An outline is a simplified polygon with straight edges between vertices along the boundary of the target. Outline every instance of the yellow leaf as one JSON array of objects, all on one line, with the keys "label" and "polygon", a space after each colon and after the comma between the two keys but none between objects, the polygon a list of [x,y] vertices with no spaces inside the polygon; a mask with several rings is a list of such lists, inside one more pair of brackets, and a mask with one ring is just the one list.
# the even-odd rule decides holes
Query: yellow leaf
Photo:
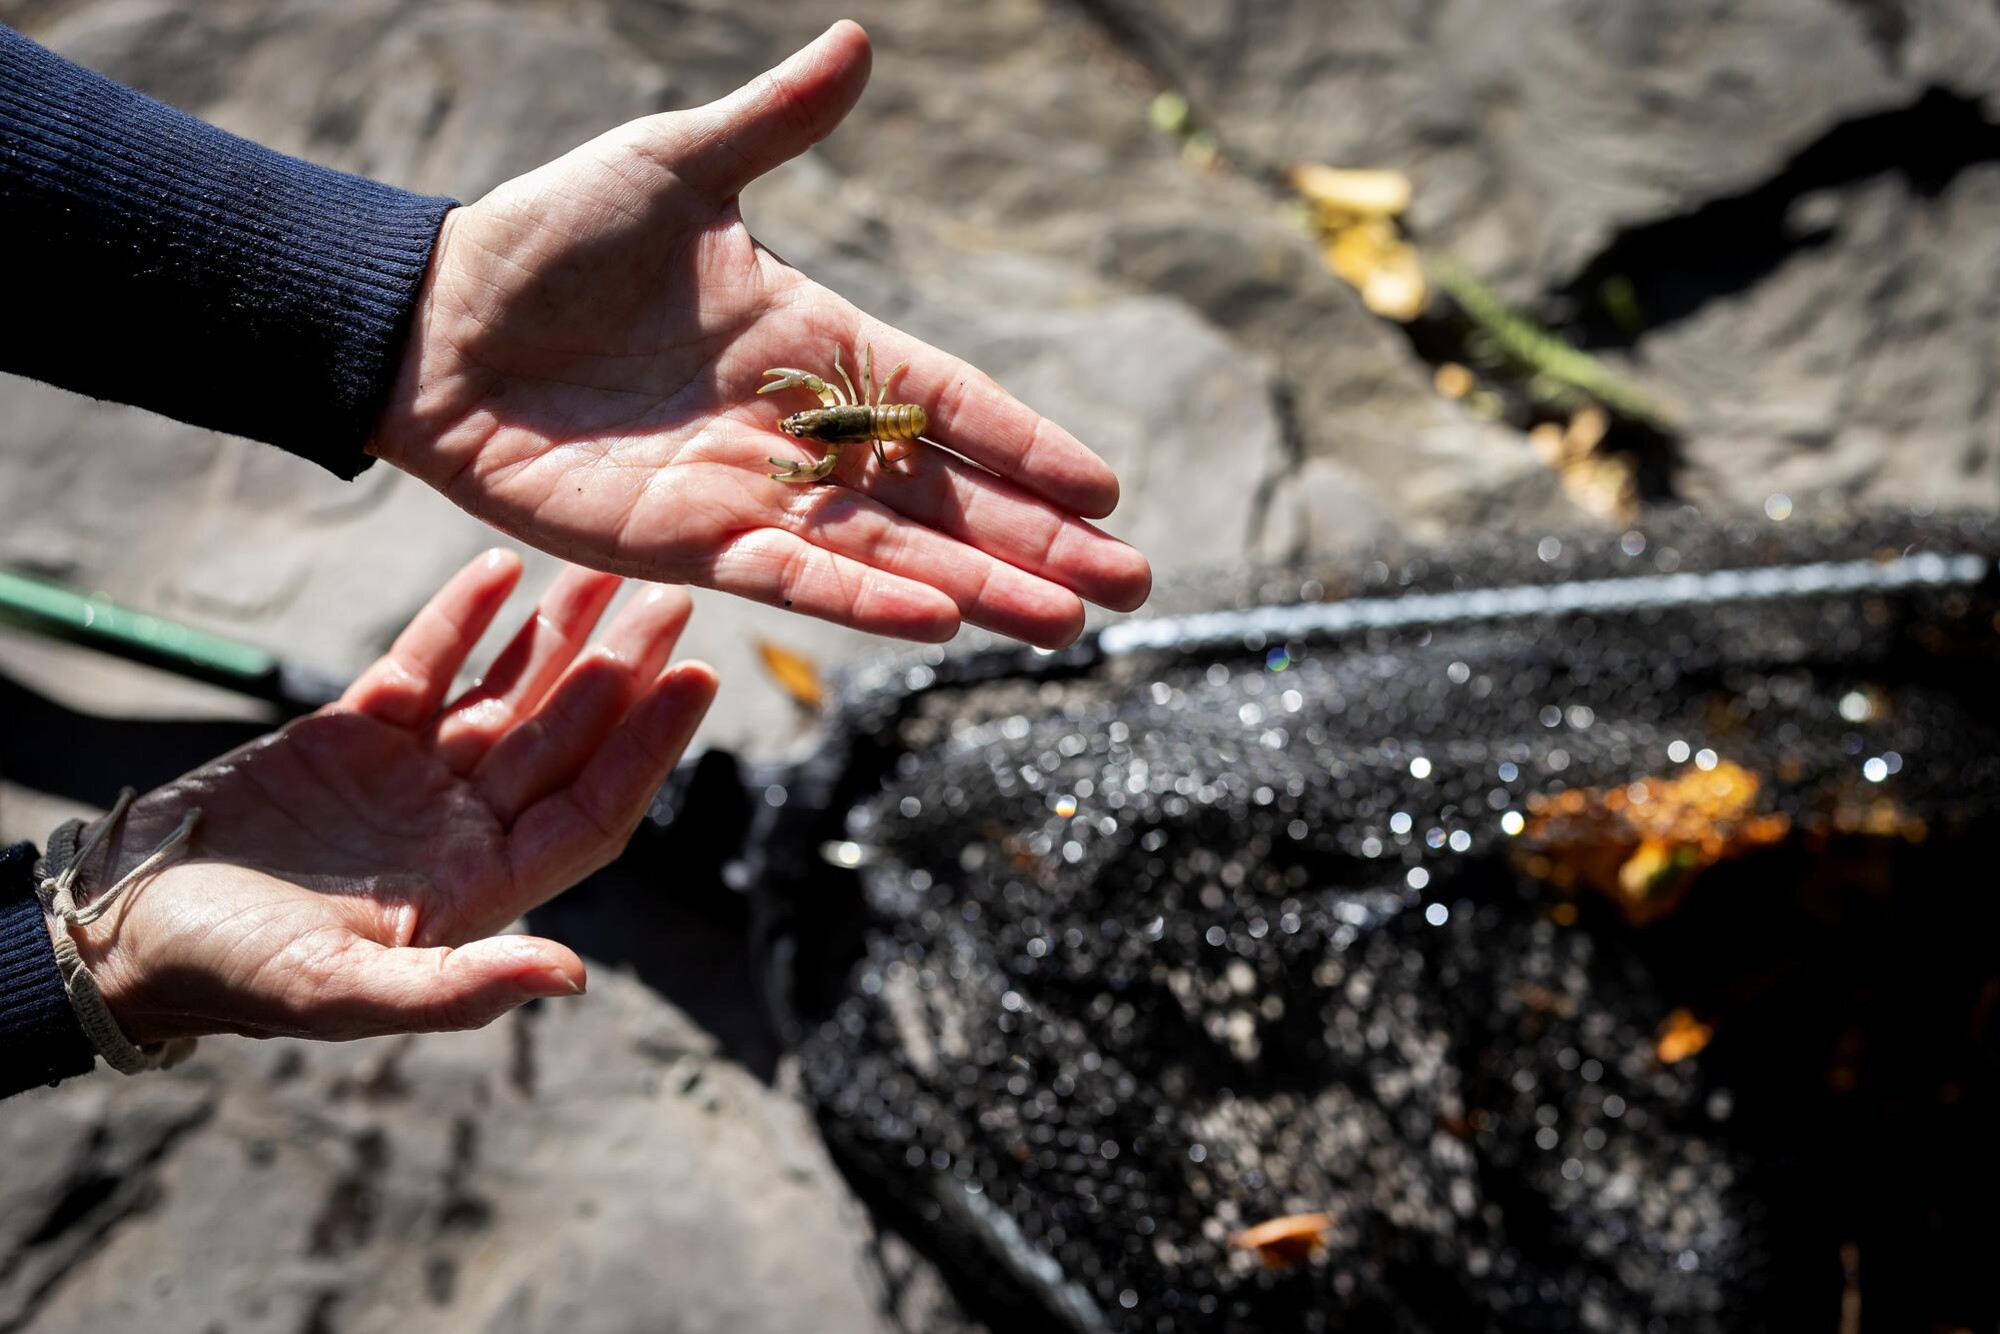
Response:
[{"label": "yellow leaf", "polygon": [[809,711],[816,712],[822,708],[825,698],[825,690],[817,667],[810,658],[767,640],[759,639],[755,644],[763,667],[777,685],[799,705]]},{"label": "yellow leaf", "polygon": [[1395,170],[1341,169],[1318,164],[1295,164],[1289,171],[1290,182],[1295,190],[1323,210],[1369,217],[1393,217],[1405,211],[1412,200],[1412,187],[1408,176]]},{"label": "yellow leaf", "polygon": [[1413,251],[1404,246],[1406,262],[1395,262],[1377,270],[1362,287],[1363,302],[1376,314],[1405,323],[1415,319],[1421,314],[1428,300],[1428,288]]},{"label": "yellow leaf", "polygon": [[1406,322],[1420,313],[1428,297],[1428,289],[1417,254],[1386,218],[1372,216],[1334,233],[1323,246],[1323,255],[1330,270],[1360,291],[1365,304],[1378,315]]},{"label": "yellow leaf", "polygon": [[1477,388],[1477,378],[1471,370],[1457,362],[1445,362],[1438,365],[1434,373],[1434,385],[1438,392],[1448,398],[1456,400],[1465,398]]},{"label": "yellow leaf", "polygon": [[1565,437],[1561,427],[1550,421],[1537,424],[1528,431],[1528,440],[1537,456],[1543,463],[1552,468],[1560,468],[1565,462]]},{"label": "yellow leaf", "polygon": [[1636,469],[1628,455],[1601,456],[1586,454],[1560,463],[1559,480],[1564,493],[1582,509],[1600,518],[1619,523],[1636,521],[1638,510],[1638,481]]}]

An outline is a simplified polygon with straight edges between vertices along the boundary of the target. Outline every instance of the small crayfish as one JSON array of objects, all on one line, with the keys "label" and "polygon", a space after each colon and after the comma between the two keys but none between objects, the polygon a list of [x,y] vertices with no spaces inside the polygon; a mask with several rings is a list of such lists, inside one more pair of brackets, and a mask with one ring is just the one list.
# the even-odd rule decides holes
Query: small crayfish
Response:
[{"label": "small crayfish", "polygon": [[891,384],[909,363],[901,362],[888,372],[878,391],[873,380],[872,345],[865,349],[862,374],[868,392],[858,392],[841,363],[841,348],[835,345],[833,366],[847,393],[810,372],[782,367],[763,372],[776,380],[758,389],[760,395],[800,386],[819,396],[824,407],[793,413],[782,421],[778,429],[795,438],[819,442],[826,451],[815,464],[772,457],[769,462],[784,470],[770,474],[776,480],[801,483],[820,482],[833,472],[844,444],[869,441],[885,471],[892,465],[885,451],[885,443],[917,440],[929,426],[927,412],[919,405],[886,401]]}]

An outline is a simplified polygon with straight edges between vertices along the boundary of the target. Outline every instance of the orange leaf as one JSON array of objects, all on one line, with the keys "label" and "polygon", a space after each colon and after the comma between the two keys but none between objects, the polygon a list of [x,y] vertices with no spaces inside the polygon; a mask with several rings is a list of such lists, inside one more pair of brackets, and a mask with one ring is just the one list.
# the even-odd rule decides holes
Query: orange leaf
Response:
[{"label": "orange leaf", "polygon": [[1236,1232],[1228,1239],[1233,1247],[1256,1251],[1267,1268],[1280,1269],[1309,1258],[1325,1248],[1327,1232],[1331,1226],[1331,1216],[1323,1212],[1278,1217]]},{"label": "orange leaf", "polygon": [[1655,1053],[1659,1061],[1665,1064],[1672,1064],[1696,1055],[1708,1045],[1713,1037],[1713,1028],[1697,1020],[1690,1011],[1684,1008],[1675,1008],[1669,1015],[1656,1042]]},{"label": "orange leaf", "polygon": [[767,640],[759,639],[755,644],[763,667],[778,686],[796,703],[808,711],[817,712],[823,707],[826,693],[817,667],[812,660],[801,654]]}]

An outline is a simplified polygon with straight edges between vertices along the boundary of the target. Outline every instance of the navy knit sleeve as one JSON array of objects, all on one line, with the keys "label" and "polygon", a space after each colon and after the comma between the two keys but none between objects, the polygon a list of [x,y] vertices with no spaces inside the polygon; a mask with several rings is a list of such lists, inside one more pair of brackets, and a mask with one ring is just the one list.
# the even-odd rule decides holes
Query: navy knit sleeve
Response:
[{"label": "navy knit sleeve", "polygon": [[91,1070],[95,1059],[63,987],[42,909],[34,890],[35,849],[26,843],[0,848],[0,1098]]},{"label": "navy knit sleeve", "polygon": [[0,250],[7,278],[0,320],[0,367],[86,394],[131,403],[190,423],[273,443],[350,478],[368,465],[362,449],[387,396],[440,223],[454,201],[417,195],[285,156],[233,136],[79,67],[0,25]]}]

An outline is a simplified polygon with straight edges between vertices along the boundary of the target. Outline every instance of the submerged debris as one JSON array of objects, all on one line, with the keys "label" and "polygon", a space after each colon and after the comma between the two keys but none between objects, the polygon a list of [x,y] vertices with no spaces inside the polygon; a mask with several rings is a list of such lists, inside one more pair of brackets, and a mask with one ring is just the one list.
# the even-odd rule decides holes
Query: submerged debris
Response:
[{"label": "submerged debris", "polygon": [[1662,1064],[1673,1064],[1690,1058],[1698,1054],[1708,1046],[1714,1035],[1712,1027],[1697,1020],[1690,1011],[1683,1007],[1678,1007],[1669,1014],[1655,1043],[1654,1054]]},{"label": "submerged debris", "polygon": [[1330,1215],[1322,1212],[1293,1215],[1272,1219],[1232,1234],[1229,1241],[1232,1246],[1255,1253],[1269,1269],[1284,1269],[1317,1255],[1325,1248],[1327,1233],[1332,1221]]},{"label": "submerged debris", "polygon": [[1709,749],[1692,756],[1684,741],[1676,752],[1692,760],[1686,771],[1669,778],[1647,777],[1604,790],[1576,788],[1531,796],[1520,847],[1530,871],[1561,886],[1582,882],[1612,897],[1631,921],[1644,922],[1669,911],[1699,872],[1721,860],[1782,841],[1791,831],[1791,817],[1782,812],[1761,810],[1758,801],[1765,784],[1742,766],[1716,757]]}]

